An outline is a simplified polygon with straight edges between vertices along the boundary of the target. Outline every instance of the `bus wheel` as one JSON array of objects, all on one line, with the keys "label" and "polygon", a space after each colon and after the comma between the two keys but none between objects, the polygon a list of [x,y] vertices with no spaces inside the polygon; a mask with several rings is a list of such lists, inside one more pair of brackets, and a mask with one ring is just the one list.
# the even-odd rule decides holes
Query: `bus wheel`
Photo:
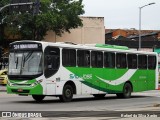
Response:
[{"label": "bus wheel", "polygon": [[72,100],[73,96],[73,89],[71,85],[68,84],[64,86],[62,95],[60,96],[59,97],[62,102],[70,102]]},{"label": "bus wheel", "polygon": [[94,94],[92,95],[96,98],[104,98],[106,94]]},{"label": "bus wheel", "polygon": [[123,93],[119,93],[115,94],[118,96],[116,97],[123,98],[130,98],[131,97],[132,87],[130,83],[125,83],[124,87],[123,88]]},{"label": "bus wheel", "polygon": [[45,97],[44,95],[32,95],[33,99],[38,102],[42,102]]},{"label": "bus wheel", "polygon": [[118,93],[116,94],[118,98],[123,98],[123,93]]}]

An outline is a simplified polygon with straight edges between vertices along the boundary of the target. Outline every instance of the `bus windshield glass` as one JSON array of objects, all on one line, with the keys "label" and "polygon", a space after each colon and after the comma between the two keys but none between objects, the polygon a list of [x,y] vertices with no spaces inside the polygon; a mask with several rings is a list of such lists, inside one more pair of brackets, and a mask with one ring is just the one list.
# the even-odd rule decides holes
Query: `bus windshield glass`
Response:
[{"label": "bus windshield glass", "polygon": [[30,76],[42,74],[42,52],[40,51],[18,51],[20,52],[16,51],[17,52],[13,51],[15,52],[10,52],[9,57],[9,73],[8,71],[9,76],[13,76],[11,75],[18,76]]}]

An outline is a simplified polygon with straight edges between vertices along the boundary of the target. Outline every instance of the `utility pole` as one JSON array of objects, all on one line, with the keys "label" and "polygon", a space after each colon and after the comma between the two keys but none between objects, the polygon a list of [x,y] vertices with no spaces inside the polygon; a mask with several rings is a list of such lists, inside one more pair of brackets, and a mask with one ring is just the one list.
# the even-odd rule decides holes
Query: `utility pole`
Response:
[{"label": "utility pole", "polygon": [[33,15],[38,14],[39,13],[40,1],[41,0],[35,0],[34,5]]},{"label": "utility pole", "polygon": [[155,4],[154,2],[152,3],[150,3],[143,6],[139,7],[139,50],[140,50],[142,45],[141,44],[141,9],[147,6]]}]

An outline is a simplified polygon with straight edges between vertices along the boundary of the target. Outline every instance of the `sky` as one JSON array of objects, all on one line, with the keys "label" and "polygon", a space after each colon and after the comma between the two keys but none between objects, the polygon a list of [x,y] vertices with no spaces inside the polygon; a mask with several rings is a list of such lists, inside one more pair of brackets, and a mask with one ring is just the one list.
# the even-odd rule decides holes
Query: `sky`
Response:
[{"label": "sky", "polygon": [[129,29],[134,28],[138,30],[139,28],[139,7],[141,7],[150,3],[156,2],[155,3],[155,4],[144,7],[141,10],[141,29],[144,30],[160,30],[160,0],[83,0],[83,2],[85,13],[83,16],[98,17],[104,17],[104,24],[106,29]]}]

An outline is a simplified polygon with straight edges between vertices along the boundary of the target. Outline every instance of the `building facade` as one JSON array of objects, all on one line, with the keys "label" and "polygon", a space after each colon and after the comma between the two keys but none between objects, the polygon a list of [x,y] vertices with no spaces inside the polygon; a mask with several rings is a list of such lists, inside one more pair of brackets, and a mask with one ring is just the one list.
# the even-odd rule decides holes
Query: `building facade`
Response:
[{"label": "building facade", "polygon": [[45,37],[44,41],[53,42],[70,42],[78,44],[85,44],[100,43],[104,44],[105,42],[105,35],[104,18],[102,17],[81,17],[83,25],[84,26],[75,29],[71,29],[70,32],[71,33],[65,32],[60,36],[56,35],[55,34],[53,31],[48,31],[46,36]]}]

